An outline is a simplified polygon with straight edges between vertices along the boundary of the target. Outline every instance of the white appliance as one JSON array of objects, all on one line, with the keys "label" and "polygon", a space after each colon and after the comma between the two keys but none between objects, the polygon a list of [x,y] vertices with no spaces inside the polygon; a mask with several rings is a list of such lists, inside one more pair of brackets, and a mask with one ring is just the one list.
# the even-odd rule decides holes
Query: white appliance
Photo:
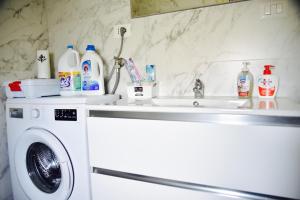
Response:
[{"label": "white appliance", "polygon": [[[7,119],[8,146],[9,150],[9,158],[14,199],[17,200],[40,200],[44,199],[51,200],[86,200],[91,199],[88,155],[86,125],[86,113],[85,106],[88,100],[84,97],[49,97],[45,98],[29,99],[24,98],[8,99],[6,115]],[[115,96],[108,97],[102,96],[97,102],[99,103],[115,99]]]}]

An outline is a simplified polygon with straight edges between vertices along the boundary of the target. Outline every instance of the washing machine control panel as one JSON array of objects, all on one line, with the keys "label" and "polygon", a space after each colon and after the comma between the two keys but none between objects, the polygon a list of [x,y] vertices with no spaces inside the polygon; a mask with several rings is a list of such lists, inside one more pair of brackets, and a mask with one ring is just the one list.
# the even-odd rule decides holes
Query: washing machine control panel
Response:
[{"label": "washing machine control panel", "polygon": [[58,121],[77,121],[77,110],[75,109],[55,109],[55,120]]},{"label": "washing machine control panel", "polygon": [[23,118],[23,109],[21,108],[9,108],[10,119],[11,118]]}]

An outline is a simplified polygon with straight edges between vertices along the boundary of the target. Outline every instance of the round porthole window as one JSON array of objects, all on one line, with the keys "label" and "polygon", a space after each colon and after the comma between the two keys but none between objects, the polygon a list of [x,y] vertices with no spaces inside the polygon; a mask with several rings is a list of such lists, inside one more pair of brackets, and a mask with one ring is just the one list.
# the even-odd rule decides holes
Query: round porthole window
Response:
[{"label": "round porthole window", "polygon": [[35,142],[29,146],[26,156],[26,161],[27,171],[30,178],[36,187],[42,191],[46,193],[54,193],[59,188],[61,181],[61,170],[59,162],[56,156],[52,150],[48,146],[44,144],[39,142]]}]

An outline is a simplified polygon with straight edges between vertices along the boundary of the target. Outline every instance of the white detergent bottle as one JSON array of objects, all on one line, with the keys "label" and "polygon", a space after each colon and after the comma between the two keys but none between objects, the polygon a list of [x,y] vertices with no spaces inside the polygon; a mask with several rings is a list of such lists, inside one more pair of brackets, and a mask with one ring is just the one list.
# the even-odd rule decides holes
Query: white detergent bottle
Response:
[{"label": "white detergent bottle", "polygon": [[275,98],[278,88],[278,77],[274,75],[272,75],[270,68],[274,66],[269,65],[265,65],[264,68],[263,75],[259,76],[258,81],[258,94],[260,98]]},{"label": "white detergent bottle", "polygon": [[103,67],[103,63],[100,57],[95,51],[95,46],[93,45],[87,45],[86,52],[82,57],[80,67],[81,65],[81,76],[82,94],[85,95],[101,95],[105,94],[104,82]]},{"label": "white detergent bottle", "polygon": [[60,57],[58,64],[58,76],[60,83],[60,95],[65,96],[80,95],[81,87],[81,78],[80,71],[81,73],[80,64],[80,60],[79,53],[73,49],[73,45],[68,45],[67,48],[68,48],[66,52]]}]

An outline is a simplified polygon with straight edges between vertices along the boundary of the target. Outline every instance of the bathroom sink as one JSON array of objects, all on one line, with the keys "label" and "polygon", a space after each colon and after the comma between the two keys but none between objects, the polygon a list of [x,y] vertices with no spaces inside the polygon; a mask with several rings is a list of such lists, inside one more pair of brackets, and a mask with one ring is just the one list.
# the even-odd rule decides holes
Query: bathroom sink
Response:
[{"label": "bathroom sink", "polygon": [[247,99],[240,99],[233,97],[208,97],[204,98],[184,97],[159,97],[157,98],[153,98],[152,101],[154,105],[161,106],[178,106],[183,107],[181,106],[188,107],[200,107],[219,108],[240,108],[247,107],[250,105],[250,101]]}]

